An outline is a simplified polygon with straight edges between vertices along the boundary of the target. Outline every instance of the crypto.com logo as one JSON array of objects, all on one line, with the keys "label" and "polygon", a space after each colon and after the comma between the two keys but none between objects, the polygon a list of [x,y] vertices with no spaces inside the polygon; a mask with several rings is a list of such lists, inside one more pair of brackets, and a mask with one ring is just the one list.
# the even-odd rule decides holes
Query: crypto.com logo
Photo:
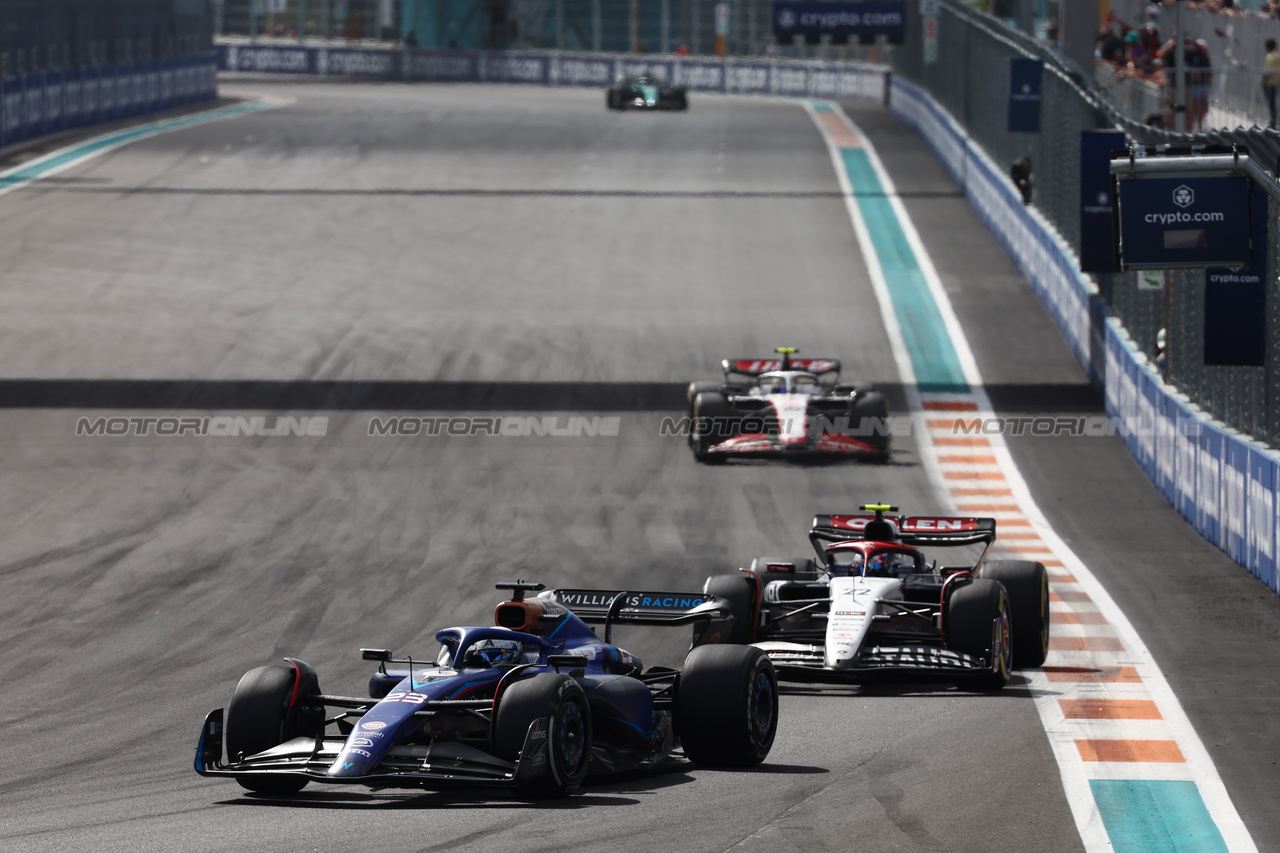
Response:
[{"label": "crypto.com logo", "polygon": [[1194,203],[1195,199],[1194,191],[1185,185],[1181,185],[1173,191],[1173,202],[1178,206],[1182,208],[1186,208]]},{"label": "crypto.com logo", "polygon": [[794,28],[796,24],[796,16],[794,11],[788,8],[784,8],[779,12],[777,21],[780,28],[786,30]]}]

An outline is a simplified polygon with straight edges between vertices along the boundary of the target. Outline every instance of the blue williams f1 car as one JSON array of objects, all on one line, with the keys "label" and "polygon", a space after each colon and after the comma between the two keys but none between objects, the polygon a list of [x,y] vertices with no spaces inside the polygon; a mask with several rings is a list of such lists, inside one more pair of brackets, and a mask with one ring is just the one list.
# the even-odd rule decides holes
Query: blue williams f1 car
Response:
[{"label": "blue williams f1 car", "polygon": [[[722,644],[733,621],[724,603],[709,595],[581,590],[551,590],[526,600],[525,592],[543,590],[542,584],[498,583],[513,596],[495,607],[495,627],[456,627],[436,633],[442,648],[433,663],[424,665],[410,658],[393,661],[390,650],[362,649],[364,659],[380,662],[364,697],[322,694],[314,668],[302,661],[286,657],[287,665],[254,668],[238,682],[228,707],[208,713],[196,750],[195,771],[204,776],[230,776],[252,792],[277,795],[295,793],[311,782],[390,787],[500,786],[528,797],[568,796],[588,775],[622,772],[661,762],[680,751],[694,763],[718,767],[753,766],[767,757],[777,731],[778,697],[774,668],[763,650]],[[610,641],[616,624],[694,625],[694,643],[682,670],[664,667],[643,668],[640,661]],[[603,640],[587,622],[603,623]]]}]

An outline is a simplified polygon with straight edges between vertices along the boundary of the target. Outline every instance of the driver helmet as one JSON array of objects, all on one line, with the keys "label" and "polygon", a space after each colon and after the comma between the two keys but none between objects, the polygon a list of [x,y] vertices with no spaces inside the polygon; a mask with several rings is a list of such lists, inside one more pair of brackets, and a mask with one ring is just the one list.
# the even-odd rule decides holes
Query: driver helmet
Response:
[{"label": "driver helmet", "polygon": [[464,666],[471,666],[488,668],[504,664],[512,665],[520,662],[523,651],[521,643],[513,640],[487,639],[472,646],[468,652],[464,661]]},{"label": "driver helmet", "polygon": [[883,551],[872,556],[866,565],[864,575],[871,577],[891,577],[897,575],[892,569],[892,565],[888,554]]}]

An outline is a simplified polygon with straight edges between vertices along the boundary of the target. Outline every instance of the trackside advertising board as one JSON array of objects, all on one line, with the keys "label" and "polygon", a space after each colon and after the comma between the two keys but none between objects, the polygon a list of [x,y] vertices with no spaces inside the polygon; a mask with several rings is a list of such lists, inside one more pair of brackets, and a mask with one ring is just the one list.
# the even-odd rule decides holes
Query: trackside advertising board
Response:
[{"label": "trackside advertising board", "polygon": [[1010,62],[1010,85],[1008,111],[1008,133],[1020,132],[1040,133],[1041,94],[1043,70],[1043,62],[1035,59],[1013,58]]},{"label": "trackside advertising board", "polygon": [[888,84],[885,68],[866,64],[773,59],[769,60],[674,58],[640,54],[596,54],[547,51],[405,51],[289,45],[224,43],[216,45],[218,70],[232,72],[275,73],[430,82],[476,82],[605,88],[620,79],[646,75],[696,91],[800,97],[845,98],[884,101]]},{"label": "trackside advertising board", "polygon": [[1113,213],[1110,162],[1111,151],[1125,147],[1125,135],[1122,131],[1102,130],[1086,130],[1081,132],[1080,195],[1081,206],[1080,245],[1080,268],[1088,272],[1119,272],[1114,241]]},{"label": "trackside advertising board", "polygon": [[1231,268],[1210,268],[1205,270],[1204,364],[1222,366],[1263,366],[1265,362],[1266,338],[1266,292],[1267,196],[1255,187],[1251,194],[1253,264]]},{"label": "trackside advertising board", "polygon": [[1117,181],[1119,203],[1120,259],[1123,269],[1154,269],[1243,266],[1251,263],[1249,181],[1243,176],[1219,177],[1121,178]]},{"label": "trackside advertising board", "polygon": [[864,41],[873,40],[875,36],[883,35],[892,43],[903,43],[906,30],[906,3],[867,0],[858,3],[804,2],[775,2],[773,8],[773,29],[776,39],[789,42],[795,36],[803,37],[806,42],[816,44],[824,35],[834,43],[844,43],[851,37]]},{"label": "trackside advertising board", "polygon": [[214,55],[208,54],[174,59],[35,73],[0,79],[0,147],[52,133],[156,112],[187,104],[210,100],[217,97]]}]

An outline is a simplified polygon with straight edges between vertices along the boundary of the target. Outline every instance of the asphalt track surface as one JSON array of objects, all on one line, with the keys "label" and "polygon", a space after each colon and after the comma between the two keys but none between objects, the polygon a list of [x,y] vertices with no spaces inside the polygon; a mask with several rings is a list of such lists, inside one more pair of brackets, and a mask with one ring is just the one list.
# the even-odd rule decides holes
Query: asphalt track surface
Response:
[{"label": "asphalt track surface", "polygon": [[[803,554],[809,516],[880,498],[923,512],[940,508],[908,437],[887,466],[694,465],[680,438],[659,435],[667,382],[714,377],[720,357],[763,353],[783,342],[846,361],[846,374],[896,387],[897,372],[824,145],[804,110],[781,102],[698,98],[686,115],[610,115],[599,93],[542,89],[264,83],[254,88],[297,98],[295,105],[148,139],[0,199],[0,398],[20,379],[48,405],[0,408],[0,485],[10,511],[0,518],[0,720],[0,847],[27,850],[354,850],[543,850],[1079,850],[1080,844],[1037,713],[1019,680],[996,696],[919,683],[788,689],[777,742],[766,764],[748,773],[687,766],[590,785],[568,802],[528,805],[499,795],[316,789],[288,801],[248,797],[233,782],[197,778],[190,765],[203,713],[225,703],[241,672],[289,653],[314,663],[328,692],[360,691],[370,670],[357,651],[369,644],[429,655],[438,627],[489,623],[496,581],[521,577],[558,585],[687,590],[762,553]],[[1158,497],[1116,440],[1010,440],[1040,505],[1126,609],[1192,716],[1260,849],[1277,850],[1274,689],[1279,624],[1275,596],[1196,537]],[[882,155],[934,257],[999,407],[1095,406],[1055,329],[919,140],[879,108],[850,107]],[[620,417],[618,437],[369,437],[370,417],[409,414],[390,382],[435,414],[526,414],[548,396],[575,404],[572,414]],[[76,437],[77,418],[166,414],[329,416],[325,438]],[[355,404],[261,413],[256,381],[312,401],[341,384]],[[680,637],[642,630],[617,638],[651,663],[678,663]],[[656,388],[651,407],[618,404],[618,386]],[[173,409],[176,388],[204,388],[203,410]]]}]

